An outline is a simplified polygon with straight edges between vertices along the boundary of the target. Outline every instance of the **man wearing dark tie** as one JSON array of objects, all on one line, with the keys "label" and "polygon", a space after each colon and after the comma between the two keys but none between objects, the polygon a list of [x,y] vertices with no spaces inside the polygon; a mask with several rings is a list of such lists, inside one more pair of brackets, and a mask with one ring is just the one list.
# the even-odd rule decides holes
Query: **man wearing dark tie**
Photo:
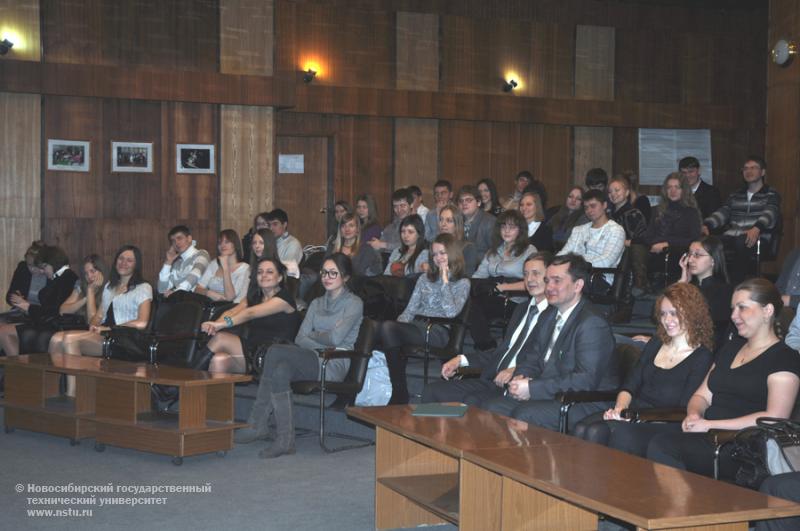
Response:
[{"label": "man wearing dark tie", "polygon": [[[531,342],[534,336],[533,331],[541,315],[548,305],[545,295],[544,279],[546,268],[552,259],[550,253],[543,252],[530,255],[524,263],[524,277],[526,288],[531,297],[529,304],[519,304],[512,315],[506,334],[500,346],[492,350],[458,355],[442,365],[442,375],[445,380],[426,385],[421,402],[461,402],[474,405],[490,398],[501,396],[507,383],[511,380],[515,367],[525,351],[525,346]],[[482,372],[480,378],[460,380],[450,380],[458,368],[467,366],[481,368]]]},{"label": "man wearing dark tie", "polygon": [[[517,366],[506,395],[482,402],[480,407],[553,430],[558,430],[560,404],[554,397],[560,391],[615,390],[619,381],[616,361],[613,355],[614,339],[609,323],[593,311],[592,304],[581,295],[589,278],[591,267],[581,256],[570,253],[555,258],[546,270],[545,291],[547,300],[551,307],[542,317],[537,326],[541,327],[523,359]],[[570,411],[569,422],[570,428],[585,416],[610,407],[608,403],[576,404]]]}]

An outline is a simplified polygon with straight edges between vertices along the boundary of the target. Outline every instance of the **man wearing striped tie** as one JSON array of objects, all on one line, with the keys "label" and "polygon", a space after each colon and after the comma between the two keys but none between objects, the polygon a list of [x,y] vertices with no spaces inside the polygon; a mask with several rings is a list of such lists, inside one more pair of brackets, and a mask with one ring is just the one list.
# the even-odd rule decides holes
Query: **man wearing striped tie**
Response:
[{"label": "man wearing striped tie", "polygon": [[[548,305],[545,295],[545,285],[544,280],[546,268],[552,259],[550,253],[542,252],[529,255],[524,264],[524,273],[526,289],[531,297],[529,304],[518,304],[510,320],[505,337],[499,347],[487,351],[458,355],[443,364],[441,374],[445,380],[426,385],[421,402],[460,402],[475,405],[487,399],[502,396],[506,386],[511,379],[515,368],[535,335],[536,324]],[[483,369],[480,378],[457,380],[451,380],[458,368],[467,366]]]},{"label": "man wearing striped tie", "polygon": [[[619,382],[617,366],[613,353],[615,345],[610,325],[592,309],[592,304],[581,295],[590,275],[591,266],[583,257],[571,253],[555,257],[547,268],[545,280],[545,294],[551,308],[541,318],[537,326],[542,328],[532,343],[525,347],[531,349],[517,366],[506,395],[482,402],[481,407],[553,430],[558,430],[560,403],[554,399],[558,392],[570,390],[580,391],[615,390]],[[569,428],[586,415],[611,407],[606,403],[576,404],[570,411]]]}]

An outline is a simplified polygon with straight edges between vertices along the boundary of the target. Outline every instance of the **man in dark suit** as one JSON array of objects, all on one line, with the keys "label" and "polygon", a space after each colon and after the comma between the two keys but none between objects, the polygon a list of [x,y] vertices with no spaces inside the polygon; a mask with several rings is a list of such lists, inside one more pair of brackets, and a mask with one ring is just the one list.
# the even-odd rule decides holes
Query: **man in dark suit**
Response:
[{"label": "man in dark suit", "polygon": [[[508,325],[506,334],[500,346],[492,350],[458,355],[443,364],[441,374],[446,381],[435,382],[426,386],[422,396],[422,402],[461,402],[474,405],[490,398],[502,396],[506,384],[511,380],[515,368],[528,344],[533,341],[535,326],[548,305],[545,295],[545,285],[544,280],[546,268],[553,258],[548,252],[531,254],[524,263],[524,277],[526,288],[531,297],[529,304],[518,304]],[[479,378],[460,380],[450,380],[458,368],[467,366],[481,368],[482,372]]]},{"label": "man in dark suit", "polygon": [[[558,430],[560,403],[554,398],[558,392],[570,390],[583,391],[616,389],[619,381],[612,331],[608,323],[593,311],[592,304],[581,296],[592,267],[582,257],[569,253],[555,258],[546,271],[546,296],[551,308],[542,317],[536,327],[542,327],[522,361],[518,364],[505,396],[484,401],[481,407],[553,430]],[[611,403],[587,403],[574,405],[569,414],[569,428],[587,415],[611,407]]]},{"label": "man in dark suit", "polygon": [[707,183],[700,178],[700,164],[697,158],[690,156],[681,159],[678,164],[680,173],[686,178],[692,190],[703,220],[714,213],[722,204],[721,193],[716,187]]}]

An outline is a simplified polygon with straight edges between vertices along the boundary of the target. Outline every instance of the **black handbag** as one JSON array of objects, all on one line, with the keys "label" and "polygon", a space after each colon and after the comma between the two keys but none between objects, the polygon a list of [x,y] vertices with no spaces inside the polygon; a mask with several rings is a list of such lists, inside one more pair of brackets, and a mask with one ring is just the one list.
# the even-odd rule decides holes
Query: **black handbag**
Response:
[{"label": "black handbag", "polygon": [[746,428],[738,432],[733,441],[732,458],[740,463],[735,478],[736,483],[745,487],[757,489],[767,477],[780,474],[800,471],[800,422],[784,419],[768,417],[758,418],[756,427]]}]

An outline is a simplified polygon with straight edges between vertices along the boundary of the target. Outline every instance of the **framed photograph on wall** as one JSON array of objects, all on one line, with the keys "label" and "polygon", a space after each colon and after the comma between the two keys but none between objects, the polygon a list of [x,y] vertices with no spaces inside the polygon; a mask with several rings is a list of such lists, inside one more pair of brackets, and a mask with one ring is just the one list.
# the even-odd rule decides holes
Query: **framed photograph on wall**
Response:
[{"label": "framed photograph on wall", "polygon": [[47,170],[66,171],[88,172],[90,168],[90,142],[86,141],[79,141],[55,139],[48,139],[47,166]]},{"label": "framed photograph on wall", "polygon": [[112,172],[136,172],[151,173],[153,166],[153,143],[129,142],[112,142],[112,152],[111,156],[112,164]]},{"label": "framed photograph on wall", "polygon": [[189,174],[211,174],[215,173],[215,146],[212,144],[176,144],[176,173]]}]

